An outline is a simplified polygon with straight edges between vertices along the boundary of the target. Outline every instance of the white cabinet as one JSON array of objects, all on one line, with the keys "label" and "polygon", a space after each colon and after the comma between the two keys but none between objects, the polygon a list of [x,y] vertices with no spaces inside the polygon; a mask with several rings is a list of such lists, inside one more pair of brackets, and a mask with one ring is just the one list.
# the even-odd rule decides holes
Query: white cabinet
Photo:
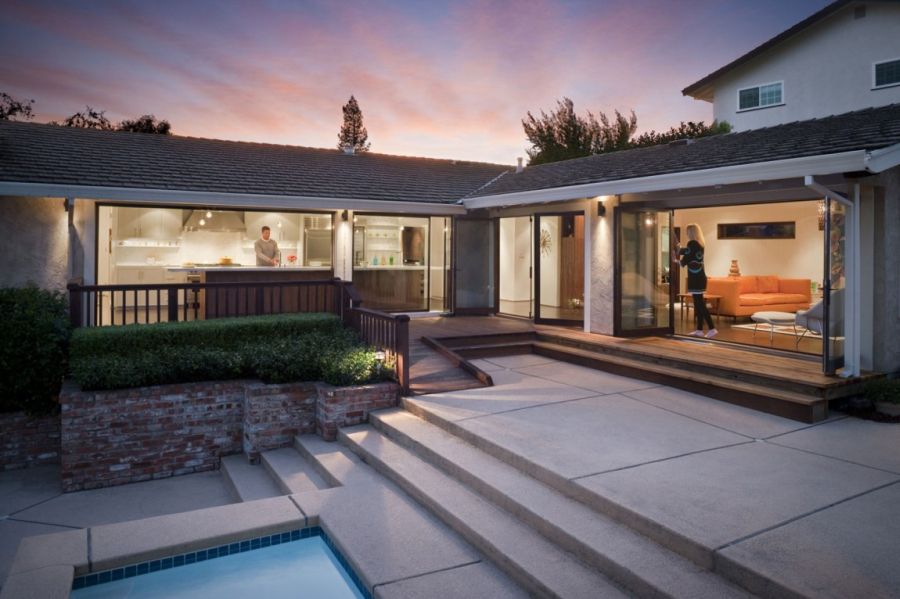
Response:
[{"label": "white cabinet", "polygon": [[116,230],[118,239],[141,238],[163,240],[173,240],[180,237],[182,228],[182,210],[166,208],[144,208],[118,207],[116,211]]},{"label": "white cabinet", "polygon": [[[186,274],[179,272],[170,272],[163,266],[116,266],[114,277],[114,284],[127,285],[169,284],[186,282]],[[155,306],[157,302],[156,297],[156,291],[150,291],[149,295],[143,291],[137,291],[137,306],[148,305]],[[168,305],[168,294],[163,289],[160,293],[160,305],[164,306]],[[134,292],[126,292],[126,302],[129,307],[134,305]],[[121,292],[116,292],[116,300],[121,306]]]}]

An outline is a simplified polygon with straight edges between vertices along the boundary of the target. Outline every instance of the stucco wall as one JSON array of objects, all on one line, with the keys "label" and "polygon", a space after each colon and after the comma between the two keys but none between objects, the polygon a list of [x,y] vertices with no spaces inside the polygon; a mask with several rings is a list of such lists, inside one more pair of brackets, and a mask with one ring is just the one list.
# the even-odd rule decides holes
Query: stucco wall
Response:
[{"label": "stucco wall", "polygon": [[590,217],[591,252],[590,252],[590,332],[612,335],[614,330],[614,208],[617,204],[616,198],[605,198],[606,213],[604,217]]},{"label": "stucco wall", "polygon": [[875,208],[874,279],[873,344],[873,366],[875,370],[886,372],[900,372],[900,307],[900,216],[900,167],[896,167],[865,183],[874,182],[879,188],[876,193]]},{"label": "stucco wall", "polygon": [[68,255],[68,222],[63,200],[59,198],[30,198],[3,196],[0,200],[0,286],[21,286],[31,283],[43,288],[64,289],[67,281]]},{"label": "stucco wall", "polygon": [[[866,18],[855,19],[852,6],[840,11],[831,17],[729,73],[715,83],[714,113],[715,119],[729,121],[737,131],[837,114],[874,106],[882,106],[900,102],[900,86],[873,90],[873,63],[900,58],[900,5],[868,3]],[[739,89],[772,83],[783,80],[784,105],[741,112],[737,112]]]}]

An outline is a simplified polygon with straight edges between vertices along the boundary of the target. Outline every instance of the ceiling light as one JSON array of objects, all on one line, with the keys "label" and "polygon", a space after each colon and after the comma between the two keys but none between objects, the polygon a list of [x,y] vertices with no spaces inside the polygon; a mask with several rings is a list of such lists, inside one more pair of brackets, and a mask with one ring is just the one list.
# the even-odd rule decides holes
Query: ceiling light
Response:
[{"label": "ceiling light", "polygon": [[211,211],[207,211],[206,214],[206,218],[212,218],[212,213]]},{"label": "ceiling light", "polygon": [[206,220],[201,218],[199,221],[200,226],[205,226],[206,222]]}]

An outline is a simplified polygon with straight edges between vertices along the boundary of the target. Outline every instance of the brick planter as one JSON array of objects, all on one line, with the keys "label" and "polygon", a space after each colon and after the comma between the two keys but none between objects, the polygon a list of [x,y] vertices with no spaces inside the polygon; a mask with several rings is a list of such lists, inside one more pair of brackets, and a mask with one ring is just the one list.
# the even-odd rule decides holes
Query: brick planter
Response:
[{"label": "brick planter", "polygon": [[61,412],[61,460],[63,490],[67,492],[103,487],[216,469],[222,456],[243,452],[253,460],[260,452],[292,445],[294,435],[318,431],[325,439],[334,440],[339,427],[366,422],[369,411],[398,405],[399,385],[391,382],[355,387],[335,387],[321,383],[300,383],[269,385],[256,381],[228,381],[156,386],[112,391],[82,391],[72,384],[65,385],[60,396]]},{"label": "brick planter", "polygon": [[21,412],[0,414],[0,470],[20,469],[45,464],[60,463],[60,415],[54,415],[32,418]]}]

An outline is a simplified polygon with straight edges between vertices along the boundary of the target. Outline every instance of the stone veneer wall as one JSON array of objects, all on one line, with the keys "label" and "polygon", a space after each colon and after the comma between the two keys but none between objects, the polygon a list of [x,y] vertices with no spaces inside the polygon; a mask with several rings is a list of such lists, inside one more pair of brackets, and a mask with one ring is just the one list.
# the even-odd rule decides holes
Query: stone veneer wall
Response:
[{"label": "stone veneer wall", "polygon": [[61,396],[61,457],[63,490],[67,492],[104,487],[215,469],[219,467],[220,457],[244,451],[251,460],[263,451],[292,445],[294,435],[319,431],[325,439],[334,440],[338,428],[365,422],[370,410],[396,406],[399,401],[399,386],[392,382],[356,387],[336,387],[319,383],[300,383],[268,385],[255,381],[187,383],[111,391],[82,391],[71,385],[64,386]]},{"label": "stone veneer wall", "polygon": [[60,463],[60,420],[58,414],[33,418],[22,412],[0,414],[0,471],[25,468],[45,464]]}]

